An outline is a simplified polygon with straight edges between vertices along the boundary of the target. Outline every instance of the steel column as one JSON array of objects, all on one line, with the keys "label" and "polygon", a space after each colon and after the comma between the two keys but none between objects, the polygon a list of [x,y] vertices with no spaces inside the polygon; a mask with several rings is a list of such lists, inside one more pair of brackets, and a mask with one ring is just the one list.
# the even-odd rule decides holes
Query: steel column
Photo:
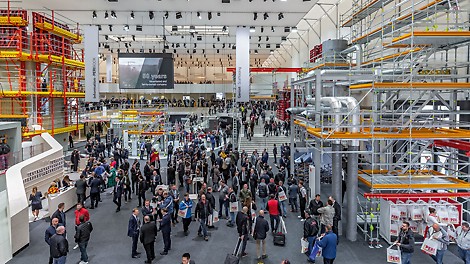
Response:
[{"label": "steel column", "polygon": [[347,177],[347,186],[348,186],[346,195],[347,205],[347,212],[346,235],[347,239],[353,242],[357,240],[357,207],[356,198],[358,191],[358,156],[359,146],[349,146],[348,149]]}]

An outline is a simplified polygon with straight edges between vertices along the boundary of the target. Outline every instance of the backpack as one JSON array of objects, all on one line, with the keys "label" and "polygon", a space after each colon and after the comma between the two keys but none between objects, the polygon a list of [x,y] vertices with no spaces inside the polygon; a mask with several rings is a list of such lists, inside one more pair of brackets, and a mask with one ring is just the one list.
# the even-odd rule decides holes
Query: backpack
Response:
[{"label": "backpack", "polygon": [[267,186],[265,185],[259,185],[258,190],[258,196],[261,198],[266,198],[268,196],[267,193]]}]

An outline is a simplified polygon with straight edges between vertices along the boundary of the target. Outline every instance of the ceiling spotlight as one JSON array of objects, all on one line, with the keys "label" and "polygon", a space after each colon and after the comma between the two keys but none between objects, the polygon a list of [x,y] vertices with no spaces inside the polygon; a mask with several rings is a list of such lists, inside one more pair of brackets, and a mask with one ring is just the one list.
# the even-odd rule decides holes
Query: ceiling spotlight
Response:
[{"label": "ceiling spotlight", "polygon": [[215,49],[215,44],[213,44],[213,48]]},{"label": "ceiling spotlight", "polygon": [[223,42],[222,49],[225,49],[226,44],[224,43]]},{"label": "ceiling spotlight", "polygon": [[176,12],[175,16],[177,20],[178,19],[181,19],[182,17],[182,16],[181,12]]},{"label": "ceiling spotlight", "polygon": [[98,30],[101,31],[102,29],[101,25],[98,25]]},{"label": "ceiling spotlight", "polygon": [[212,18],[212,12],[208,12],[208,20],[211,20]]},{"label": "ceiling spotlight", "polygon": [[111,17],[114,19],[118,18],[117,17],[115,11],[111,11]]},{"label": "ceiling spotlight", "polygon": [[250,28],[250,32],[253,33],[256,31],[254,26],[251,26]]},{"label": "ceiling spotlight", "polygon": [[255,11],[253,14],[254,17],[252,18],[255,20],[257,20],[258,16],[258,15]]},{"label": "ceiling spotlight", "polygon": [[176,26],[172,26],[172,32],[174,32],[178,31],[178,27]]},{"label": "ceiling spotlight", "polygon": [[298,32],[298,31],[297,27],[292,27],[291,31],[294,33]]},{"label": "ceiling spotlight", "polygon": [[281,41],[286,41],[287,39],[287,37],[286,36],[282,36],[281,39]]},{"label": "ceiling spotlight", "polygon": [[141,33],[142,29],[142,25],[136,25],[136,31],[140,31]]},{"label": "ceiling spotlight", "polygon": [[191,33],[195,33],[196,31],[195,30],[195,26],[193,25],[192,24],[189,28],[189,32]]},{"label": "ceiling spotlight", "polygon": [[281,46],[281,44],[276,44],[276,48],[279,49]]},{"label": "ceiling spotlight", "polygon": [[271,55],[274,54],[274,50],[270,50],[270,53]]},{"label": "ceiling spotlight", "polygon": [[227,27],[225,26],[223,26],[222,29],[223,32],[226,32],[227,31]]},{"label": "ceiling spotlight", "polygon": [[263,16],[264,20],[267,20],[269,17],[268,13],[265,12]]},{"label": "ceiling spotlight", "polygon": [[194,48],[197,48],[197,43],[194,43]]},{"label": "ceiling spotlight", "polygon": [[274,26],[271,26],[271,31],[274,32],[275,32],[275,30]]},{"label": "ceiling spotlight", "polygon": [[130,15],[130,18],[133,19],[135,18],[135,15],[133,11],[132,11]]},{"label": "ceiling spotlight", "polygon": [[166,11],[164,15],[165,19],[168,19],[169,15],[168,11]]},{"label": "ceiling spotlight", "polygon": [[196,53],[196,49],[193,49],[193,54]]},{"label": "ceiling spotlight", "polygon": [[105,11],[104,16],[105,19],[108,19],[109,17],[108,11]]},{"label": "ceiling spotlight", "polygon": [[260,35],[258,38],[259,43],[261,41],[262,37]]},{"label": "ceiling spotlight", "polygon": [[135,41],[136,39],[135,35],[132,35],[132,40]]},{"label": "ceiling spotlight", "polygon": [[260,27],[262,28],[260,29],[262,34],[264,31],[264,27]]},{"label": "ceiling spotlight", "polygon": [[221,37],[217,36],[217,41],[220,42],[220,38]]},{"label": "ceiling spotlight", "polygon": [[175,49],[174,48],[173,53],[176,53],[178,51]]},{"label": "ceiling spotlight", "polygon": [[218,55],[219,51],[220,52],[218,48],[216,51]]},{"label": "ceiling spotlight", "polygon": [[284,27],[284,32],[286,33],[290,32],[291,28],[289,27]]},{"label": "ceiling spotlight", "polygon": [[202,17],[200,13],[201,12],[197,12],[197,17],[200,19],[202,19]]},{"label": "ceiling spotlight", "polygon": [[109,38],[108,35],[104,35],[106,42]]},{"label": "ceiling spotlight", "polygon": [[280,20],[284,18],[284,16],[282,12],[278,14],[278,20]]},{"label": "ceiling spotlight", "polygon": [[109,30],[112,31],[113,30],[113,26],[111,25],[109,25]]},{"label": "ceiling spotlight", "polygon": [[96,11],[93,11],[92,13],[92,17],[93,19],[97,18],[97,14]]},{"label": "ceiling spotlight", "polygon": [[261,44],[259,42],[258,44],[258,48],[261,48]]},{"label": "ceiling spotlight", "polygon": [[123,31],[129,31],[129,25],[124,25],[123,29],[125,30]]},{"label": "ceiling spotlight", "polygon": [[266,41],[269,41],[269,36],[266,36]]},{"label": "ceiling spotlight", "polygon": [[254,53],[257,54],[258,54],[258,50],[255,50]]},{"label": "ceiling spotlight", "polygon": [[154,17],[154,12],[153,11],[149,11],[149,17],[151,21]]}]

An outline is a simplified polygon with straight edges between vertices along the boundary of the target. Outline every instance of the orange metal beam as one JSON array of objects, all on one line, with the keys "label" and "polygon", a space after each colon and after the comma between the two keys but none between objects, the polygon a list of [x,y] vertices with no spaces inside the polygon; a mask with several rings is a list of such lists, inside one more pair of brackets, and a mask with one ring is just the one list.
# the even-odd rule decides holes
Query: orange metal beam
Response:
[{"label": "orange metal beam", "polygon": [[374,88],[381,89],[387,88],[394,89],[435,89],[439,90],[446,89],[470,89],[470,83],[466,83],[462,82],[458,83],[420,83],[416,82],[410,83],[400,83],[385,82],[381,83],[370,83],[354,85],[350,85],[350,89],[370,89]]}]

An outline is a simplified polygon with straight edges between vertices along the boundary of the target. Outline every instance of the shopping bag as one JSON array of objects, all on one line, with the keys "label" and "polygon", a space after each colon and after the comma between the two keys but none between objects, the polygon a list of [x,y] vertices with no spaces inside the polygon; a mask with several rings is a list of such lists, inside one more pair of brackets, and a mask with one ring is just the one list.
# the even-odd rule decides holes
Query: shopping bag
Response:
[{"label": "shopping bag", "polygon": [[392,263],[401,264],[401,252],[399,247],[397,245],[397,249],[391,249],[396,245],[392,245],[387,248],[387,261],[388,263]]},{"label": "shopping bag", "polygon": [[213,223],[215,223],[219,222],[219,212],[214,210],[213,209],[212,217]]},{"label": "shopping bag", "polygon": [[230,212],[238,212],[239,208],[238,210],[238,202],[230,202],[229,206],[230,210]]},{"label": "shopping bag", "polygon": [[408,204],[408,208],[407,206],[408,212],[408,216],[412,219],[410,220],[417,221],[422,220],[423,216],[422,212],[422,208],[417,204],[414,202],[410,200],[409,199],[406,203]]},{"label": "shopping bag", "polygon": [[316,240],[314,245],[310,253],[309,258],[310,260],[315,261],[316,256],[317,257],[320,257],[322,253],[322,251],[321,246],[320,248],[317,242],[317,240]]},{"label": "shopping bag", "polygon": [[207,226],[211,227],[212,225],[213,227],[213,215],[212,214],[208,216],[207,222]]},{"label": "shopping bag", "polygon": [[438,243],[440,243],[436,240],[428,238],[426,238],[423,243],[420,250],[429,255],[436,255],[437,251]]},{"label": "shopping bag", "polygon": [[256,211],[252,209],[251,210],[251,219],[255,219],[256,217]]},{"label": "shopping bag", "polygon": [[390,207],[390,216],[392,221],[398,221],[400,218],[400,212],[398,208],[395,204],[391,204]]},{"label": "shopping bag", "polygon": [[407,218],[407,214],[408,214],[407,210],[407,206],[401,201],[398,200],[396,203],[397,205],[397,207],[400,212],[400,218]]},{"label": "shopping bag", "polygon": [[449,240],[455,240],[457,237],[456,230],[454,225],[450,225],[447,230],[447,233],[449,237]]},{"label": "shopping bag", "polygon": [[390,227],[390,235],[393,236],[398,236],[399,231],[399,227],[398,222],[394,221],[392,221]]},{"label": "shopping bag", "polygon": [[418,233],[418,223],[415,221],[409,221],[410,226],[409,227],[414,233]]},{"label": "shopping bag", "polygon": [[303,238],[300,239],[301,243],[301,253],[306,253],[308,251],[308,247],[309,243],[308,241],[303,239]]},{"label": "shopping bag", "polygon": [[456,206],[452,205],[451,205],[447,207],[448,211],[449,219],[449,223],[452,224],[460,224],[460,221],[459,212]]},{"label": "shopping bag", "polygon": [[188,210],[188,208],[182,210],[180,210],[182,209],[178,210],[178,216],[184,218],[185,218]]},{"label": "shopping bag", "polygon": [[286,234],[287,232],[285,223],[282,217],[280,217],[280,222],[284,233]]},{"label": "shopping bag", "polygon": [[439,218],[441,223],[445,224],[449,224],[450,222],[449,218],[449,214],[447,210],[447,206],[443,205],[444,206],[438,206],[437,210],[437,214]]},{"label": "shopping bag", "polygon": [[284,201],[288,199],[284,191],[280,191],[278,194],[278,197],[280,202]]}]

